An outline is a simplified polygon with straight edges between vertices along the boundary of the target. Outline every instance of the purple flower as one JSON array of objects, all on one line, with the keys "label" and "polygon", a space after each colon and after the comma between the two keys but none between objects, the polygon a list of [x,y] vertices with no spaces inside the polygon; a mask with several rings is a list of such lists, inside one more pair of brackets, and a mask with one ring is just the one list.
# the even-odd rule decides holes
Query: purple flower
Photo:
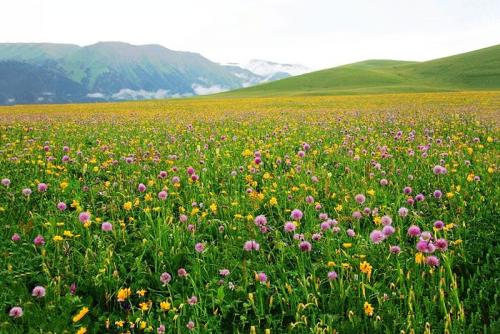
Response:
[{"label": "purple flower", "polygon": [[1,180],[1,184],[5,187],[9,187],[9,186],[11,183],[10,179],[6,178],[5,178]]},{"label": "purple flower", "polygon": [[448,248],[448,241],[446,239],[442,238],[438,239],[437,239],[434,244],[435,244],[436,248],[441,251],[446,251]]},{"label": "purple flower", "polygon": [[145,192],[147,188],[144,184],[140,183],[138,186],[138,191],[141,192]]},{"label": "purple flower", "polygon": [[291,218],[294,220],[298,221],[302,219],[303,215],[302,211],[298,209],[294,209],[291,213]]},{"label": "purple flower", "polygon": [[22,190],[22,194],[27,197],[31,195],[32,194],[32,190],[29,188],[25,188]]},{"label": "purple flower", "polygon": [[164,285],[168,284],[171,280],[172,279],[171,275],[167,272],[163,272],[160,276],[160,280]]},{"label": "purple flower", "polygon": [[265,283],[267,280],[268,279],[266,274],[263,272],[261,272],[256,275],[256,280],[262,283]]},{"label": "purple flower", "polygon": [[57,210],[58,208],[61,212],[62,211],[66,210],[67,206],[65,202],[59,202],[57,205]]},{"label": "purple flower", "polygon": [[199,253],[203,252],[205,249],[205,245],[202,243],[196,243],[195,248],[195,250]]},{"label": "purple flower", "polygon": [[435,256],[428,256],[426,259],[426,263],[430,266],[434,267],[438,267],[440,263],[439,259]]},{"label": "purple flower", "polygon": [[250,241],[246,241],[243,248],[244,248],[245,251],[249,251],[248,252],[253,250],[258,251],[260,249],[260,245],[254,240],[248,240]]},{"label": "purple flower", "polygon": [[328,272],[327,276],[329,281],[331,281],[336,280],[338,276],[336,272],[335,271],[331,271],[329,272]]},{"label": "purple flower", "polygon": [[299,248],[300,250],[306,252],[310,252],[312,249],[312,245],[307,241],[302,241],[301,243],[300,241]]},{"label": "purple flower", "polygon": [[47,191],[48,187],[47,184],[43,183],[39,183],[37,188],[39,192],[43,192]]},{"label": "purple flower", "polygon": [[387,226],[387,225],[391,225],[392,223],[392,218],[390,216],[386,215],[382,217],[381,216],[381,221],[382,225]]},{"label": "purple flower", "polygon": [[193,297],[192,295],[189,299],[188,297],[187,303],[190,305],[194,305],[197,304],[198,300],[198,298],[197,297],[193,295]]},{"label": "purple flower", "polygon": [[399,216],[402,217],[406,217],[408,214],[409,210],[407,208],[403,207],[401,207],[398,212]]},{"label": "purple flower", "polygon": [[187,272],[184,268],[179,268],[177,272],[178,276],[183,277],[187,277],[188,273]]},{"label": "purple flower", "polygon": [[36,246],[40,246],[45,244],[45,241],[43,236],[41,235],[39,235],[35,237],[33,241]]},{"label": "purple flower", "polygon": [[395,245],[396,246],[390,246],[390,251],[392,254],[396,254],[396,255],[400,253],[401,249],[399,246]]},{"label": "purple flower", "polygon": [[79,218],[80,222],[85,223],[89,221],[90,219],[91,214],[88,212],[82,212],[79,214]]},{"label": "purple flower", "polygon": [[108,222],[103,222],[105,223],[102,223],[101,227],[102,231],[106,231],[107,232],[112,231],[113,226],[112,225],[112,224]]},{"label": "purple flower", "polygon": [[379,244],[380,243],[385,239],[385,235],[379,230],[375,230],[370,233],[370,237],[371,241],[375,244]]},{"label": "purple flower", "polygon": [[264,215],[260,215],[256,217],[255,216],[254,222],[256,226],[263,226],[267,225],[267,219]]},{"label": "purple flower", "polygon": [[384,226],[382,230],[382,233],[387,237],[391,235],[395,232],[395,228],[393,226],[389,225],[385,226]]},{"label": "purple flower", "polygon": [[412,237],[418,237],[421,233],[421,231],[419,227],[415,225],[411,225],[408,229],[408,235]]},{"label": "purple flower", "polygon": [[437,230],[441,230],[444,226],[445,225],[443,221],[439,220],[438,220],[434,222],[434,226]]},{"label": "purple flower", "polygon": [[44,287],[40,286],[36,286],[32,291],[32,296],[38,298],[42,298],[46,295],[46,291]]},{"label": "purple flower", "polygon": [[158,194],[158,198],[161,200],[166,200],[167,196],[168,196],[167,192],[163,190],[164,191],[160,191]]},{"label": "purple flower", "polygon": [[189,330],[193,330],[195,326],[195,323],[194,322],[190,320],[186,325],[186,326],[188,329]]},{"label": "purple flower", "polygon": [[348,229],[347,231],[347,235],[350,237],[354,237],[356,234],[356,232],[352,229]]},{"label": "purple flower", "polygon": [[23,311],[21,307],[17,306],[16,307],[12,307],[9,312],[9,316],[14,318],[18,318],[23,316]]},{"label": "purple flower", "polygon": [[219,273],[221,276],[225,276],[224,277],[229,275],[230,273],[231,272],[227,269],[221,269],[220,271],[219,269]]},{"label": "purple flower", "polygon": [[356,202],[360,204],[363,204],[365,201],[366,200],[365,195],[361,194],[357,194],[355,197]]},{"label": "purple flower", "polygon": [[19,234],[18,233],[14,233],[11,238],[12,241],[17,242],[21,240],[21,238]]}]

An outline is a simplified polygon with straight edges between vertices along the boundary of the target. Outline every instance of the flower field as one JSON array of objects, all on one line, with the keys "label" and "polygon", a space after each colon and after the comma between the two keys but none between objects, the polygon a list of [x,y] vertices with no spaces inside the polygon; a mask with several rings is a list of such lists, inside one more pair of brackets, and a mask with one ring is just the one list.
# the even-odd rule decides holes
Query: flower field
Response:
[{"label": "flower field", "polygon": [[498,276],[499,268],[499,137],[500,95],[498,91],[358,96],[245,99],[218,99],[214,98],[105,104],[21,106],[0,108],[0,333],[441,333],[495,333],[500,329]]}]

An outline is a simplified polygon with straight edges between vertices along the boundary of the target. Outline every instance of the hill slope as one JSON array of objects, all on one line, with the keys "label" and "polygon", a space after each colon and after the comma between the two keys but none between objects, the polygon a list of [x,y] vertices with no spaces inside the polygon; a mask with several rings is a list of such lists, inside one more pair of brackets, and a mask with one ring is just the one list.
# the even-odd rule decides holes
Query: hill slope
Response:
[{"label": "hill slope", "polygon": [[248,97],[286,95],[332,95],[355,94],[408,92],[423,92],[442,91],[500,89],[500,45],[490,47],[449,57],[423,62],[410,62],[390,60],[370,60],[314,72],[273,82],[220,94],[220,96]]}]

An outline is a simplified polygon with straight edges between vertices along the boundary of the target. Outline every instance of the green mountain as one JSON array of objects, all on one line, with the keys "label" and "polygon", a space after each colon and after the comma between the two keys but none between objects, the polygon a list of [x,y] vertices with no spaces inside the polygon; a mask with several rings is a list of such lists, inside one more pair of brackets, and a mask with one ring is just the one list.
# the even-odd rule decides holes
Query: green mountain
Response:
[{"label": "green mountain", "polygon": [[369,60],[310,73],[264,84],[219,94],[219,96],[238,97],[253,97],[287,95],[331,95],[412,92],[450,91],[469,90],[493,90],[500,89],[500,45],[490,47],[457,55],[424,62],[413,62],[390,60]]},{"label": "green mountain", "polygon": [[[208,94],[257,84],[269,78],[236,66],[226,66],[215,63],[197,53],[174,51],[158,45],[144,45],[138,46],[120,42],[102,42],[84,47],[68,44],[30,43],[10,43],[0,44],[0,67],[6,75],[0,76],[0,86],[6,89],[0,93],[0,104],[51,102],[82,102],[177,97]],[[279,73],[270,80],[275,80],[291,74]],[[16,71],[20,73],[19,77],[12,76]]]}]

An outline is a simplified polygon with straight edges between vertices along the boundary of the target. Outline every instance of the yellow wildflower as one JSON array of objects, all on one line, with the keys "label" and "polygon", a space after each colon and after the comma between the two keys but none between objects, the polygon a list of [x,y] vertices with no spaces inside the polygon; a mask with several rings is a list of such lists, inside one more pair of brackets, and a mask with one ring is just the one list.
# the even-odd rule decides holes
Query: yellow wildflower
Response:
[{"label": "yellow wildflower", "polygon": [[364,273],[369,277],[371,276],[372,268],[372,267],[367,261],[363,261],[362,263],[361,261],[359,268],[360,266],[360,271]]},{"label": "yellow wildflower", "polygon": [[374,309],[371,304],[365,301],[364,306],[364,311],[366,315],[371,316],[373,315]]},{"label": "yellow wildflower", "polygon": [[171,304],[167,301],[162,301],[160,304],[160,309],[163,311],[169,311],[171,308]]},{"label": "yellow wildflower", "polygon": [[72,319],[73,323],[75,323],[81,320],[89,311],[88,307],[83,307]]},{"label": "yellow wildflower", "polygon": [[123,210],[124,208],[127,212],[128,211],[132,209],[132,202],[129,201],[123,204]]}]

